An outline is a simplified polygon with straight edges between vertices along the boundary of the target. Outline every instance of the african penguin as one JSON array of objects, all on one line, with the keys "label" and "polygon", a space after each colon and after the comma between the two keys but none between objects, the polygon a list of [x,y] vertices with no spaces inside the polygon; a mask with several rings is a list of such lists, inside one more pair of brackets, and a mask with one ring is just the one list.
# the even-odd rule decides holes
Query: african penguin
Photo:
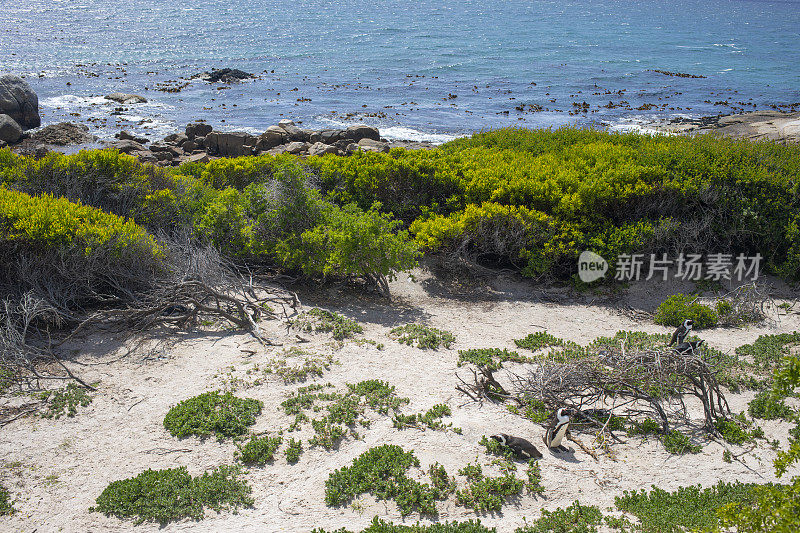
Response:
[{"label": "african penguin", "polygon": [[674,349],[675,353],[682,355],[690,353],[694,353],[695,350],[699,349],[704,342],[703,340],[698,340],[700,341],[683,342],[677,345]]},{"label": "african penguin", "polygon": [[528,460],[529,459],[538,459],[542,457],[541,452],[530,442],[522,438],[510,436],[506,434],[491,435],[491,438],[509,448],[517,457]]},{"label": "african penguin", "polygon": [[560,451],[570,451],[561,444],[563,439],[566,435],[569,429],[571,409],[559,408],[556,415],[544,434],[543,439],[548,448]]},{"label": "african penguin", "polygon": [[686,319],[674,332],[668,345],[671,346],[677,342],[679,344],[683,343],[686,337],[692,329],[693,325],[693,321],[690,319]]}]

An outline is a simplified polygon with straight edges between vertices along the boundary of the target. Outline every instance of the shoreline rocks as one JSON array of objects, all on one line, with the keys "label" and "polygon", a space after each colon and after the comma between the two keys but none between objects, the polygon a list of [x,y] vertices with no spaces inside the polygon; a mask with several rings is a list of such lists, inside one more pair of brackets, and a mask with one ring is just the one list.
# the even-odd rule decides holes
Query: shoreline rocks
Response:
[{"label": "shoreline rocks", "polygon": [[10,143],[17,142],[24,131],[41,126],[41,120],[38,110],[38,97],[28,83],[20,77],[7,74],[0,76],[0,117],[7,117],[2,120],[0,140]]},{"label": "shoreline rocks", "polygon": [[115,101],[121,104],[127,105],[130,104],[147,103],[147,99],[139,95],[117,92],[105,96],[104,98],[108,100]]},{"label": "shoreline rocks", "polygon": [[687,135],[704,134],[710,134],[720,135],[737,139],[746,139],[754,141],[761,141],[766,140],[786,144],[800,144],[800,112],[789,113],[775,110],[766,110],[736,114],[701,117],[696,119],[688,118],[678,118],[665,123],[660,123],[649,126],[654,129],[668,133]]}]

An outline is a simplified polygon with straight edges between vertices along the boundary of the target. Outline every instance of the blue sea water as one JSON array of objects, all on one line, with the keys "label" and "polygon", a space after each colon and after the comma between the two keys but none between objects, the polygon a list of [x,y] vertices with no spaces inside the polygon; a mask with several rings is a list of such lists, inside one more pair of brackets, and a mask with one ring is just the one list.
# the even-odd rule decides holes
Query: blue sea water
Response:
[{"label": "blue sea water", "polygon": [[[98,135],[107,138],[122,127],[154,137],[178,130],[191,120],[203,118],[218,129],[261,131],[285,117],[312,129],[364,122],[379,126],[384,136],[442,141],[457,135],[510,125],[545,127],[570,123],[618,125],[679,116],[705,116],[800,103],[800,1],[725,0],[667,1],[646,0],[552,1],[547,0],[341,1],[145,0],[0,0],[0,71],[24,75],[39,95],[44,124],[71,119],[89,124]],[[191,75],[223,66],[258,73],[258,78],[237,84],[210,84]],[[142,94],[149,103],[122,107],[101,97],[115,91]],[[672,77],[653,70],[687,73],[705,78]],[[158,88],[184,86],[179,92],[162,92]]]}]

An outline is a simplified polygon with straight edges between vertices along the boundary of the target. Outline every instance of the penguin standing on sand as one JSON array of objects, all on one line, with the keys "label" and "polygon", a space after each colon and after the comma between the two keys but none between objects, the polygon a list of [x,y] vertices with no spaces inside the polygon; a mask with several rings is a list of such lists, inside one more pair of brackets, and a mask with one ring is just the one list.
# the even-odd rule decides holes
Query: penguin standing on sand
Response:
[{"label": "penguin standing on sand", "polygon": [[674,332],[668,346],[671,346],[677,342],[679,344],[683,343],[686,337],[687,337],[693,326],[693,321],[690,319],[686,319]]},{"label": "penguin standing on sand", "polygon": [[522,438],[510,436],[506,434],[491,435],[491,438],[503,445],[507,447],[518,457],[526,460],[531,459],[538,459],[542,457],[541,452],[530,442]]},{"label": "penguin standing on sand", "polygon": [[703,339],[698,341],[686,342],[679,343],[674,349],[674,352],[679,355],[683,355],[693,353],[700,348],[700,346],[704,343]]},{"label": "penguin standing on sand", "polygon": [[570,451],[561,444],[568,431],[570,420],[570,414],[573,412],[569,409],[561,408],[556,413],[556,415],[547,429],[543,437],[545,444],[552,450],[557,450],[563,452]]}]

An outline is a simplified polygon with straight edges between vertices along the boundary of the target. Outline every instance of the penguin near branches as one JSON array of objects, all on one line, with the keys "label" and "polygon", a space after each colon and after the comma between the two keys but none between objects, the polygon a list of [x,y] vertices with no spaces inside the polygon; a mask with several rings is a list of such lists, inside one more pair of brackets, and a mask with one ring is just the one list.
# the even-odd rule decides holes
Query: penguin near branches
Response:
[{"label": "penguin near branches", "polygon": [[570,451],[569,449],[562,445],[562,441],[568,433],[570,422],[570,417],[572,414],[572,410],[564,408],[559,408],[555,415],[551,420],[550,424],[546,429],[543,439],[548,448],[562,452]]},{"label": "penguin near branches", "polygon": [[681,355],[692,354],[696,352],[704,342],[703,340],[698,340],[700,341],[683,342],[679,344],[673,349],[676,354]]},{"label": "penguin near branches", "polygon": [[679,344],[683,343],[691,330],[693,326],[693,321],[690,319],[686,319],[674,332],[668,345],[671,346],[677,342]]},{"label": "penguin near branches", "polygon": [[525,439],[504,434],[499,434],[497,435],[492,435],[491,438],[510,449],[516,457],[526,460],[533,459],[538,459],[542,457],[542,453],[531,443]]}]

